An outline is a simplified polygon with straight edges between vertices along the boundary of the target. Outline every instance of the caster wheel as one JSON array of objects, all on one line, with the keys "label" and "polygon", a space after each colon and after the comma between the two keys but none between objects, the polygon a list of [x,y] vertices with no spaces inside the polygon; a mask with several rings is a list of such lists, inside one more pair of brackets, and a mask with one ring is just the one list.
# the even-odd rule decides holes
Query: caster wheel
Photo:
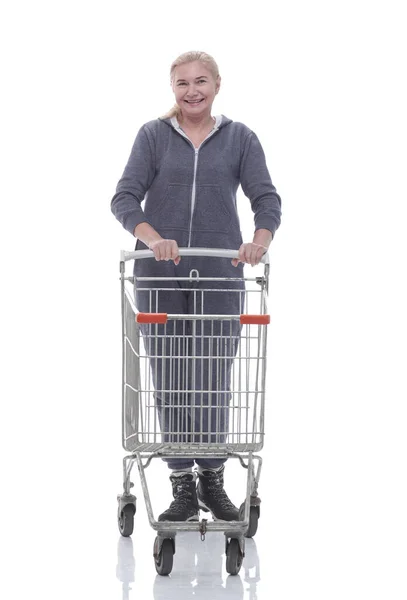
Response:
[{"label": "caster wheel", "polygon": [[226,570],[229,574],[233,575],[237,575],[239,572],[242,564],[243,558],[238,539],[232,538],[229,543],[227,547],[226,554]]},{"label": "caster wheel", "polygon": [[134,505],[130,504],[125,505],[118,517],[118,525],[120,533],[124,537],[129,537],[133,533],[134,525],[134,518],[135,510]]},{"label": "caster wheel", "polygon": [[154,544],[154,553],[155,567],[158,574],[164,576],[168,575],[172,572],[174,550],[173,541],[169,538],[164,539],[161,549],[159,553],[157,552],[158,548],[158,538],[156,538]]},{"label": "caster wheel", "polygon": [[[247,538],[252,538],[256,534],[258,527],[258,521],[260,514],[259,506],[250,506],[249,523],[248,529],[244,535]],[[245,504],[244,502],[240,508],[239,514],[240,520],[244,520]]]}]

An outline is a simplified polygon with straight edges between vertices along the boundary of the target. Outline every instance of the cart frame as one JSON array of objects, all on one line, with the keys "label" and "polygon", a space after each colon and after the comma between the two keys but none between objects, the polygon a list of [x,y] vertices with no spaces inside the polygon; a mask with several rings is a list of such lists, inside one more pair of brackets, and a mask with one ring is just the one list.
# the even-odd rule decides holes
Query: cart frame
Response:
[{"label": "cart frame", "polygon": [[[260,498],[257,494],[263,459],[255,453],[262,449],[264,436],[264,417],[266,373],[267,325],[269,321],[267,305],[269,270],[269,258],[267,252],[262,258],[264,273],[262,277],[243,278],[244,282],[253,281],[260,286],[260,313],[255,315],[169,314],[165,318],[174,321],[186,319],[194,321],[239,319],[242,326],[258,326],[260,356],[262,360],[261,373],[258,366],[255,395],[250,397],[251,392],[237,392],[240,406],[241,395],[246,393],[247,403],[254,396],[256,404],[255,413],[257,436],[252,432],[252,441],[248,441],[248,431],[245,443],[215,443],[197,444],[157,442],[161,432],[142,431],[142,435],[133,434],[131,444],[126,433],[126,418],[128,418],[129,402],[133,405],[139,403],[138,385],[131,387],[126,384],[127,371],[126,354],[128,343],[134,344],[130,347],[137,356],[141,334],[136,324],[136,340],[130,340],[126,328],[126,320],[129,310],[133,312],[135,322],[142,315],[137,309],[132,295],[127,288],[129,284],[137,285],[137,279],[163,280],[167,278],[140,278],[125,275],[126,261],[151,259],[155,256],[149,249],[130,252],[122,251],[120,263],[122,329],[122,446],[129,453],[123,459],[123,493],[117,497],[119,530],[124,537],[133,534],[134,515],[136,511],[136,497],[130,492],[133,485],[130,479],[133,466],[137,463],[143,493],[150,525],[157,533],[153,553],[157,572],[162,575],[168,575],[172,568],[172,556],[175,552],[175,539],[177,531],[198,531],[204,540],[206,533],[213,531],[224,532],[225,536],[226,568],[230,574],[238,574],[244,555],[244,537],[251,537],[255,534],[260,513]],[[170,457],[197,458],[238,458],[242,467],[247,470],[246,497],[240,508],[240,521],[210,521],[205,520],[184,522],[156,521],[154,517],[145,471],[153,459]],[[179,248],[180,257],[238,258],[238,252],[234,250],[198,248]],[[138,406],[131,406],[133,418],[138,423]],[[191,270],[190,278],[199,277],[197,270]],[[129,401],[127,397],[128,386],[133,394]],[[200,278],[209,281],[215,278]],[[246,361],[248,371],[250,362]],[[138,384],[143,383],[137,378]]]}]

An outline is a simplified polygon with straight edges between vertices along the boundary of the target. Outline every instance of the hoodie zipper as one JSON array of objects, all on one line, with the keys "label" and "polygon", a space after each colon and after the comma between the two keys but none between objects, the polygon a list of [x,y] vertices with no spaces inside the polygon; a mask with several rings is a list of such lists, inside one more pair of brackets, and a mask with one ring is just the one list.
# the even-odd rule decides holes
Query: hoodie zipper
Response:
[{"label": "hoodie zipper", "polygon": [[192,189],[191,204],[191,210],[189,230],[188,247],[191,245],[192,227],[193,214],[195,206],[196,192],[196,176],[198,160],[199,148],[197,150],[194,146],[195,157],[194,158],[194,172]]},{"label": "hoodie zipper", "polygon": [[199,151],[202,146],[218,129],[216,126],[203,141],[197,149],[192,142],[181,128],[176,128],[177,131],[186,139],[190,142],[194,150],[194,170],[192,190],[191,201],[191,212],[189,228],[188,247],[191,247],[192,227],[193,215],[195,206],[196,194],[196,177],[198,162],[198,157]]}]

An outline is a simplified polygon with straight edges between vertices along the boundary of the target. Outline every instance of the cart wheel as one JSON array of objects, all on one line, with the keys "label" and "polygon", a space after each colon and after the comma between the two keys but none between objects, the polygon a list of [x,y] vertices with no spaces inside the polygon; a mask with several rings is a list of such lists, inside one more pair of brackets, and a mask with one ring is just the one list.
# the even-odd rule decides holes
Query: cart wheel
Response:
[{"label": "cart wheel", "polygon": [[118,517],[118,525],[121,535],[125,537],[129,537],[133,533],[134,525],[134,518],[135,510],[134,505],[128,504],[127,506],[126,504]]},{"label": "cart wheel", "polygon": [[[249,521],[249,525],[247,530],[244,536],[247,538],[252,538],[256,534],[258,527],[258,520],[260,515],[260,511],[259,506],[250,506]],[[240,520],[244,520],[245,504],[244,502],[240,507],[239,514]]]},{"label": "cart wheel", "polygon": [[243,559],[243,555],[241,551],[238,539],[232,538],[229,543],[227,547],[226,554],[226,570],[229,574],[233,575],[237,575],[239,573],[242,563]]},{"label": "cart wheel", "polygon": [[154,553],[155,567],[158,574],[164,576],[168,575],[171,573],[173,565],[173,556],[174,552],[172,539],[168,538],[164,539],[162,545],[161,550],[157,556],[158,538],[156,538],[154,544]]}]

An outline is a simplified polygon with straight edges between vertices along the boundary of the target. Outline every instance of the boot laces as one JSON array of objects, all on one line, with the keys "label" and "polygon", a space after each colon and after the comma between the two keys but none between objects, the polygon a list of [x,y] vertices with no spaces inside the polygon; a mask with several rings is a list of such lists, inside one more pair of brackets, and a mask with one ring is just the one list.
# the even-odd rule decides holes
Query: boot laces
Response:
[{"label": "boot laces", "polygon": [[207,488],[211,494],[217,501],[222,508],[231,508],[235,509],[234,505],[229,498],[224,489],[223,484],[223,478],[216,474],[210,478]]},{"label": "boot laces", "polygon": [[174,483],[174,488],[173,488],[175,496],[176,496],[169,506],[172,510],[173,508],[178,509],[184,508],[190,504],[193,497],[193,494],[190,488],[192,482],[178,481]]}]

